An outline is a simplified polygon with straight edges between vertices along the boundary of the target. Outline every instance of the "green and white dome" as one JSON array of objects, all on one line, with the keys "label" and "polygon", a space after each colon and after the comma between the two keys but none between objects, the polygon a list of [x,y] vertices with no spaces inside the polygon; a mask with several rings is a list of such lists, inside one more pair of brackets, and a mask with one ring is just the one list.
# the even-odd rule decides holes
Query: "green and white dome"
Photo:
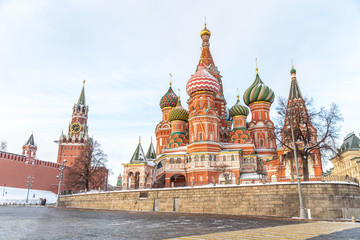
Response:
[{"label": "green and white dome", "polygon": [[247,116],[249,113],[249,109],[245,106],[243,106],[240,102],[239,97],[238,95],[236,104],[232,107],[231,107],[229,112],[231,117],[234,117],[240,115]]},{"label": "green and white dome", "polygon": [[248,106],[252,103],[257,102],[263,101],[272,104],[275,98],[275,95],[272,89],[265,85],[263,81],[261,80],[257,71],[255,80],[251,86],[246,90],[243,96],[244,103]]}]

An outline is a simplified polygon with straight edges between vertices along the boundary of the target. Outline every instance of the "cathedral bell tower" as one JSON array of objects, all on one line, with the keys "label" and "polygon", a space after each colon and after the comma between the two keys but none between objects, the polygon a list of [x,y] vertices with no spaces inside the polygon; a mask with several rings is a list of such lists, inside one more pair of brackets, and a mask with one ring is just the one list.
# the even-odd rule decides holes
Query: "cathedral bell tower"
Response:
[{"label": "cathedral bell tower", "polygon": [[162,120],[157,125],[155,130],[156,140],[156,154],[158,154],[162,153],[163,149],[169,146],[169,139],[171,132],[171,128],[170,123],[168,120],[168,115],[171,110],[177,105],[178,101],[178,97],[174,92],[172,88],[172,84],[170,79],[170,85],[168,90],[165,94],[160,100],[160,107],[162,111]]},{"label": "cathedral bell tower", "polygon": [[66,165],[70,166],[74,165],[76,160],[86,148],[87,141],[88,137],[88,125],[87,127],[88,112],[89,108],[86,106],[84,89],[85,81],[84,81],[82,90],[79,98],[77,102],[73,107],[72,117],[71,122],[69,125],[68,132],[66,135],[62,132],[60,136],[57,163],[61,163],[65,158],[67,161]]},{"label": "cathedral bell tower", "polygon": [[215,104],[216,95],[219,94],[220,89],[220,85],[217,79],[206,70],[205,66],[201,62],[196,73],[191,76],[186,85],[186,91],[190,97],[188,101],[189,109],[189,142],[188,149],[189,153],[198,152],[219,152],[221,148],[220,143],[220,119]]},{"label": "cathedral bell tower", "polygon": [[255,79],[253,83],[246,91],[243,96],[243,99],[246,105],[250,107],[251,113],[251,120],[249,124],[249,130],[253,140],[256,148],[259,155],[276,155],[276,142],[274,132],[275,128],[273,123],[270,118],[269,114],[271,105],[275,99],[275,95],[272,89],[265,85],[265,83],[260,79],[257,66],[256,69],[256,75]]},{"label": "cathedral bell tower", "polygon": [[228,142],[228,137],[231,129],[231,125],[227,121],[227,114],[226,101],[224,96],[223,89],[222,77],[216,65],[215,64],[210,51],[210,43],[209,41],[211,36],[211,32],[207,28],[205,23],[205,28],[201,31],[200,36],[202,40],[201,56],[198,64],[197,69],[198,70],[201,64],[218,82],[219,86],[219,91],[216,93],[214,101],[214,106],[217,112],[220,122],[220,126],[219,130],[220,130],[219,136],[220,138],[220,142]]}]

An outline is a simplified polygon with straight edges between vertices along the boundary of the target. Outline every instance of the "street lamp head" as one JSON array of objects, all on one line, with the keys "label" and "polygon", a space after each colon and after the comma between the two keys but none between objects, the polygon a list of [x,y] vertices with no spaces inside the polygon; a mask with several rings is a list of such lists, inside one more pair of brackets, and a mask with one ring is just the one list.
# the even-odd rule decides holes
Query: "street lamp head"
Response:
[{"label": "street lamp head", "polygon": [[66,163],[68,161],[65,159],[64,158],[63,163]]}]

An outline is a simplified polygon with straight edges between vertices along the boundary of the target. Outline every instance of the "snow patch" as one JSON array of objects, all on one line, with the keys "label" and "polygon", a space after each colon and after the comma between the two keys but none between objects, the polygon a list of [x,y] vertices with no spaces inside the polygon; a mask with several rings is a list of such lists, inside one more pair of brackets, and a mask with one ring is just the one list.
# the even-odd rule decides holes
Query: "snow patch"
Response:
[{"label": "snow patch", "polygon": [[[27,193],[28,189],[24,188],[17,188],[0,186],[0,203],[1,205],[6,203],[9,204],[22,204],[26,203]],[[36,190],[30,189],[29,193],[28,204],[39,204],[40,202],[40,198],[46,198],[46,203],[55,203],[57,198],[57,195],[50,191],[38,190]]]}]

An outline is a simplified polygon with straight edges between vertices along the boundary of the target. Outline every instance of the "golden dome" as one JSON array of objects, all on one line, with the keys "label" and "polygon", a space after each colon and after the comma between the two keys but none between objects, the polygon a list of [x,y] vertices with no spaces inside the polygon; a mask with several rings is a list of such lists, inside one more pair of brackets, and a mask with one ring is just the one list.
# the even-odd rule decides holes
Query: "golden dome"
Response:
[{"label": "golden dome", "polygon": [[205,22],[205,26],[203,30],[201,31],[200,36],[202,37],[204,35],[208,35],[210,37],[211,36],[211,32],[206,28],[206,24]]}]

